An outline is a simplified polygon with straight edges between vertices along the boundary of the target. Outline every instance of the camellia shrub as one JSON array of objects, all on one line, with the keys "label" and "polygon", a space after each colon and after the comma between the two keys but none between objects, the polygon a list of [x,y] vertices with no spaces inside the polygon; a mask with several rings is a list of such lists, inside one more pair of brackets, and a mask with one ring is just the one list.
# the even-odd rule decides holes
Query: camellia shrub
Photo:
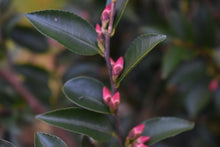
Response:
[{"label": "camellia shrub", "polygon": [[[186,131],[190,130],[194,127],[194,123],[180,118],[172,117],[158,117],[139,122],[135,125],[126,133],[121,126],[120,119],[124,112],[120,110],[120,104],[123,98],[120,94],[120,84],[125,78],[145,56],[159,44],[166,39],[166,36],[161,34],[143,34],[139,36],[133,41],[124,54],[119,57],[115,60],[111,58],[110,54],[111,50],[111,37],[115,35],[115,31],[122,16],[129,0],[107,0],[106,7],[102,12],[100,19],[100,25],[98,22],[95,27],[80,17],[72,13],[58,10],[47,10],[34,12],[26,14],[27,18],[38,31],[63,45],[71,51],[82,56],[93,56],[98,54],[105,60],[108,71],[109,79],[109,85],[104,85],[100,80],[84,76],[74,77],[66,82],[63,87],[63,93],[68,100],[77,106],[56,110],[37,115],[37,118],[51,125],[62,128],[66,130],[84,135],[81,146],[85,147],[90,146],[109,146],[132,147],[146,147],[165,139]],[[45,147],[47,146],[64,147],[68,146],[60,138],[46,133],[38,132],[35,135],[35,147]],[[0,145],[9,147],[14,145],[4,140],[0,140]]]}]

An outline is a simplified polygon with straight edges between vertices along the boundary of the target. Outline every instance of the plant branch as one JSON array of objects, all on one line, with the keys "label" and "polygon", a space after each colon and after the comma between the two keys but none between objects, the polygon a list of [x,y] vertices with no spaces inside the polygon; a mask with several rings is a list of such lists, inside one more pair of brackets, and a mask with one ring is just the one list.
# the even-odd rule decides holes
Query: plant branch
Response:
[{"label": "plant branch", "polygon": [[120,128],[120,120],[118,111],[117,109],[114,115],[116,123],[116,129],[118,137],[118,141],[119,141],[121,147],[124,147],[123,143],[122,134]]},{"label": "plant branch", "polygon": [[113,25],[114,19],[114,14],[116,1],[114,0],[113,2],[112,0],[111,11],[109,23],[108,29],[106,33],[105,34],[105,50],[104,55],[106,62],[108,70],[110,82],[111,84],[112,94],[114,94],[116,92],[117,88],[113,80],[112,73],[112,69],[110,59],[110,40],[112,32]]},{"label": "plant branch", "polygon": [[[105,48],[104,57],[107,65],[109,76],[110,81],[111,85],[112,95],[114,95],[116,93],[117,89],[117,87],[115,83],[114,82],[112,74],[112,68],[110,60],[110,39],[113,31],[114,15],[115,10],[116,0],[112,0],[111,10],[109,23],[108,28],[108,29],[105,34]],[[123,141],[120,128],[120,120],[118,112],[118,110],[116,110],[114,114],[115,119],[116,123],[116,128],[118,140],[120,144],[121,147],[124,147],[123,142]]]}]

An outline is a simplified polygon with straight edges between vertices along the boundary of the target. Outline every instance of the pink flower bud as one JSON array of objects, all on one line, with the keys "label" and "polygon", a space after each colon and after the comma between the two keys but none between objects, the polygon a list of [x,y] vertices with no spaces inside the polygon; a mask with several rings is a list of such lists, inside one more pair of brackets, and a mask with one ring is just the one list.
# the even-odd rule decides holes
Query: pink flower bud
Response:
[{"label": "pink flower bud", "polygon": [[143,143],[143,144],[150,140],[150,137],[148,136],[141,136],[137,138],[136,142],[139,143]]},{"label": "pink flower bud", "polygon": [[213,92],[217,90],[219,85],[219,83],[217,79],[213,79],[209,84],[209,90]]},{"label": "pink flower bud", "polygon": [[110,61],[112,68],[115,64],[115,63],[113,59],[111,58],[110,57]]},{"label": "pink flower bud", "polygon": [[135,139],[139,137],[143,131],[145,127],[145,125],[143,124],[141,124],[135,127],[129,132],[128,139]]},{"label": "pink flower bud", "polygon": [[103,11],[101,15],[101,21],[104,22],[108,21],[110,19],[111,7],[111,2],[110,4],[106,6],[106,7]]},{"label": "pink flower bud", "polygon": [[122,72],[124,65],[124,61],[123,57],[120,57],[115,63],[113,67],[113,75],[116,76],[120,75],[121,71]]},{"label": "pink flower bud", "polygon": [[96,28],[95,28],[97,33],[99,37],[99,38],[103,40],[104,38],[101,27],[99,24],[96,24]]},{"label": "pink flower bud", "polygon": [[108,105],[109,105],[111,98],[111,94],[109,90],[105,87],[103,87],[103,99],[105,104]]},{"label": "pink flower bud", "polygon": [[116,92],[113,96],[110,101],[109,107],[110,107],[111,112],[115,112],[113,111],[117,110],[118,106],[120,103],[120,93],[118,92]]},{"label": "pink flower bud", "polygon": [[131,147],[149,147],[147,145],[140,143],[133,143],[132,142]]}]

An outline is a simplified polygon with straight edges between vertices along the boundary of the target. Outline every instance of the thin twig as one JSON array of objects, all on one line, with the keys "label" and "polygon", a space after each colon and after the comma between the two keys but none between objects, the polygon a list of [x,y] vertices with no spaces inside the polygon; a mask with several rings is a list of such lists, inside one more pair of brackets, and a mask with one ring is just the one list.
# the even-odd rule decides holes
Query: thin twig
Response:
[{"label": "thin twig", "polygon": [[116,129],[118,137],[118,141],[119,141],[121,147],[124,147],[123,142],[122,134],[120,128],[120,120],[118,110],[116,110],[115,115],[114,113],[116,124]]},{"label": "thin twig", "polygon": [[113,95],[116,92],[117,88],[113,80],[112,73],[112,69],[110,59],[110,40],[112,32],[113,24],[114,20],[114,16],[115,6],[116,1],[114,0],[114,2],[112,2],[111,9],[111,11],[109,23],[108,30],[105,35],[105,50],[104,55],[106,62],[108,70],[110,82],[111,83],[112,93]]}]

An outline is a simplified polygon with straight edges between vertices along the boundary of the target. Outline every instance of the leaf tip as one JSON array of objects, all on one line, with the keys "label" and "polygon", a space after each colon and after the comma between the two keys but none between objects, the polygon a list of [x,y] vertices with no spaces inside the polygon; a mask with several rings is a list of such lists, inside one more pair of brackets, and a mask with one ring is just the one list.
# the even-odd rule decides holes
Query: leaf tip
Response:
[{"label": "leaf tip", "polygon": [[162,37],[164,40],[168,37],[165,35],[161,35],[161,39]]},{"label": "leaf tip", "polygon": [[32,14],[31,13],[27,13],[26,12],[25,17],[30,20]]},{"label": "leaf tip", "polygon": [[42,114],[38,114],[40,115],[35,116],[35,118],[41,120],[42,116]]}]

